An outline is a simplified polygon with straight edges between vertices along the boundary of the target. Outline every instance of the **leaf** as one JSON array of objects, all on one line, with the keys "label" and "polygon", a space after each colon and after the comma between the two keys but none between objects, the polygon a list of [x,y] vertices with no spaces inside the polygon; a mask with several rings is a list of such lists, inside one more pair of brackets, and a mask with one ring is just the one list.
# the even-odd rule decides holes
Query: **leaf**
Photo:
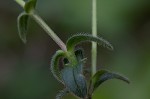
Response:
[{"label": "leaf", "polygon": [[91,81],[92,85],[91,83],[92,87],[92,92],[97,88],[104,82],[111,79],[118,79],[123,81],[127,83],[129,83],[129,82],[128,78],[125,77],[120,75],[120,74],[110,72],[110,71],[105,70],[101,70],[99,71],[92,77]]},{"label": "leaf", "polygon": [[30,0],[26,2],[24,8],[24,9],[26,13],[30,13],[34,11],[36,6],[37,0]]},{"label": "leaf", "polygon": [[60,73],[59,65],[59,61],[61,57],[65,57],[65,52],[61,50],[58,50],[53,56],[51,60],[51,68],[50,68],[53,75],[59,82],[63,83],[62,80]]},{"label": "leaf", "polygon": [[61,72],[62,74],[62,78],[64,82],[66,87],[68,88],[70,92],[77,96],[81,98],[85,98],[87,94],[87,86],[85,78],[78,70],[77,65],[75,68],[71,67],[67,66],[69,67],[65,67]]},{"label": "leaf", "polygon": [[78,44],[82,42],[88,41],[91,42],[93,41],[98,43],[98,44],[103,46],[104,47],[108,48],[109,50],[113,50],[113,47],[109,42],[102,38],[96,37],[93,36],[89,34],[85,34],[81,33],[82,34],[78,34],[74,35],[68,39],[66,46],[67,44],[67,50],[70,51],[74,50],[74,47]]},{"label": "leaf", "polygon": [[18,27],[19,35],[21,39],[25,44],[26,42],[26,38],[28,25],[29,15],[28,14],[23,12],[24,13],[21,13],[18,17],[17,23]]},{"label": "leaf", "polygon": [[56,95],[56,99],[60,99],[65,95],[69,93],[68,89],[66,88],[62,90]]}]

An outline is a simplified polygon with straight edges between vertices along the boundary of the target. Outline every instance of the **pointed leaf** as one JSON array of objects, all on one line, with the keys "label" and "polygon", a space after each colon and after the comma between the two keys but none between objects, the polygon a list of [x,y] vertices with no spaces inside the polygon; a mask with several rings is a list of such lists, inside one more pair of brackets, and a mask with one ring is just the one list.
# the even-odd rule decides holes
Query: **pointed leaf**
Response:
[{"label": "pointed leaf", "polygon": [[23,12],[24,13],[21,13],[18,17],[17,23],[18,27],[19,35],[21,39],[25,44],[26,42],[26,38],[28,25],[29,15],[28,14]]},{"label": "pointed leaf", "polygon": [[27,12],[25,13],[29,13],[33,11],[34,11],[36,6],[37,0],[30,0],[26,2],[24,8],[24,10]]},{"label": "pointed leaf", "polygon": [[64,82],[66,87],[68,88],[70,92],[77,96],[81,98],[84,98],[87,94],[87,86],[86,81],[84,76],[80,73],[79,72],[77,68],[73,68],[68,66],[69,67],[65,67],[62,71],[62,78]]},{"label": "pointed leaf", "polygon": [[117,79],[127,82],[125,83],[129,83],[129,82],[128,78],[125,77],[120,75],[120,74],[110,72],[110,71],[105,70],[101,70],[99,71],[93,76],[91,80],[92,86],[92,92],[97,88],[104,82],[110,79]]},{"label": "pointed leaf", "polygon": [[59,66],[59,62],[60,58],[65,57],[65,52],[61,50],[58,50],[53,56],[51,60],[51,68],[50,68],[53,75],[59,82],[63,83],[61,78]]},{"label": "pointed leaf", "polygon": [[66,46],[67,44],[67,50],[70,51],[74,50],[74,47],[78,44],[82,42],[89,41],[89,42],[93,41],[98,43],[98,44],[103,46],[104,47],[108,48],[109,50],[113,50],[113,47],[109,42],[102,38],[91,36],[93,35],[87,34],[81,34],[83,33],[74,35],[68,39]]},{"label": "pointed leaf", "polygon": [[66,87],[65,89],[60,91],[56,96],[56,99],[62,99],[62,97],[69,93],[68,89]]}]

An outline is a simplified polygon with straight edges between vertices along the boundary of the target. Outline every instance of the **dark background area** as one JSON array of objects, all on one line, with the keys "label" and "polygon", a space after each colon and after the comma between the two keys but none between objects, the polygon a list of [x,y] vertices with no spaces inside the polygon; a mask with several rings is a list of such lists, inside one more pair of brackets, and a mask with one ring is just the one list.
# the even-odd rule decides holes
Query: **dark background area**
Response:
[{"label": "dark background area", "polygon": [[[94,99],[150,99],[150,32],[150,0],[98,0],[98,35],[104,37],[113,44],[115,48],[113,52],[108,51],[98,46],[98,68],[103,68],[118,72],[122,74],[127,76],[131,81],[130,85],[126,84],[123,82],[115,80],[111,80],[105,83],[96,91],[94,95]],[[17,26],[17,17],[23,10],[19,5],[14,2],[14,0],[1,0],[0,3],[0,99],[54,99],[56,94],[60,90],[64,87],[56,81],[52,75],[49,68],[50,66],[50,61],[52,56],[56,50],[60,49],[54,41],[44,32],[42,28],[37,25],[33,20],[31,20],[27,37],[27,44],[23,44],[18,35]],[[87,33],[91,33],[91,0],[38,0],[37,11],[39,14],[64,42],[73,34],[82,32]],[[85,55],[88,59],[86,65],[87,69],[91,67],[91,54],[90,56],[91,48],[91,43],[85,43],[80,45],[85,49]],[[75,99],[73,96],[69,95],[63,99]]]}]

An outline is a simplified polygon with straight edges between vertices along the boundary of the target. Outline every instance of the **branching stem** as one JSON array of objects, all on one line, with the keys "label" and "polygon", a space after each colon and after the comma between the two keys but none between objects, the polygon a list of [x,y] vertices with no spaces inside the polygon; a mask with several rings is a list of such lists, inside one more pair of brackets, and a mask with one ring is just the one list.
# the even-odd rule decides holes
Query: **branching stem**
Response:
[{"label": "branching stem", "polygon": [[[56,34],[57,33],[53,33],[55,32],[46,24],[42,18],[35,13],[30,13],[30,16],[40,25],[51,38],[56,42],[63,51],[67,52],[67,50],[66,46],[63,42]],[[24,8],[25,2],[22,0],[14,0],[23,8]]]},{"label": "branching stem", "polygon": [[67,52],[66,46],[62,40],[55,34],[57,33],[53,33],[55,32],[43,21],[45,20],[42,20],[42,18],[36,14],[31,14],[32,18],[40,25],[51,38],[56,42],[63,51]]}]

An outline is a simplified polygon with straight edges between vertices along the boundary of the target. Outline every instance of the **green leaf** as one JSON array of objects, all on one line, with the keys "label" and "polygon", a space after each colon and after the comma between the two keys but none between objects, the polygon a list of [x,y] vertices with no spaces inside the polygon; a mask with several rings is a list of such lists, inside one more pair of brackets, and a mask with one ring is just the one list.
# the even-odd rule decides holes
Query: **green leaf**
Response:
[{"label": "green leaf", "polygon": [[125,77],[120,75],[120,74],[110,72],[110,71],[105,70],[101,70],[99,71],[92,77],[91,81],[92,85],[91,83],[92,89],[91,88],[92,92],[97,88],[104,82],[110,79],[118,79],[123,81],[127,83],[129,83],[129,82],[128,78]]},{"label": "green leaf", "polygon": [[81,33],[82,34],[78,34],[74,35],[68,39],[66,46],[67,44],[67,50],[70,51],[74,50],[74,47],[78,44],[82,42],[88,41],[91,42],[93,41],[98,43],[98,44],[103,46],[104,47],[108,48],[109,50],[113,50],[113,47],[109,42],[102,38],[96,37],[93,36],[89,34],[85,34]]},{"label": "green leaf", "polygon": [[68,89],[66,88],[60,91],[59,92],[56,96],[56,99],[62,99],[63,96],[69,93]]},{"label": "green leaf", "polygon": [[24,8],[24,9],[26,13],[30,13],[34,11],[36,6],[37,0],[30,0],[26,2]]},{"label": "green leaf", "polygon": [[17,23],[18,27],[19,35],[21,39],[25,44],[26,42],[26,38],[28,25],[29,15],[28,14],[23,12],[24,13],[21,13],[18,17]]},{"label": "green leaf", "polygon": [[51,60],[51,68],[50,68],[53,75],[59,82],[63,83],[60,73],[59,62],[60,58],[65,57],[65,52],[61,50],[58,50],[53,56]]},{"label": "green leaf", "polygon": [[65,67],[61,72],[62,74],[62,78],[64,82],[66,87],[68,88],[70,92],[77,96],[81,98],[85,98],[87,94],[87,86],[85,78],[78,69],[77,66],[74,68],[67,66],[69,67]]}]

